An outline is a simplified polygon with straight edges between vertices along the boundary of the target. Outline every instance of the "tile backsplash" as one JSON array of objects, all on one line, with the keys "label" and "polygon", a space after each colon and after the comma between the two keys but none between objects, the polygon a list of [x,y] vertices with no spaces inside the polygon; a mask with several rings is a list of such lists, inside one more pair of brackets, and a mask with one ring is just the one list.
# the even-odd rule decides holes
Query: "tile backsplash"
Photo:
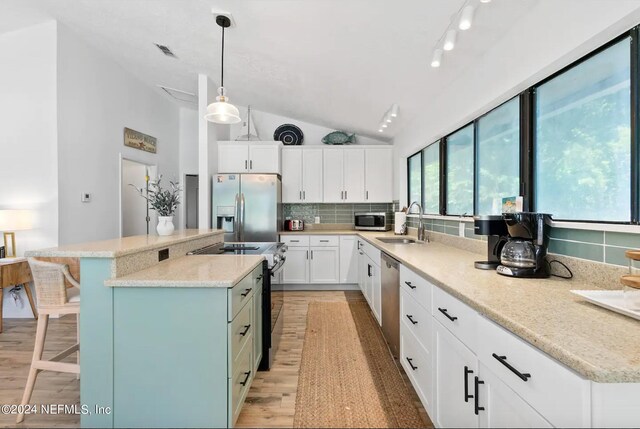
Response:
[{"label": "tile backsplash", "polygon": [[283,210],[284,218],[301,219],[306,223],[311,224],[315,223],[315,217],[319,215],[321,224],[354,224],[354,212],[386,212],[390,223],[393,224],[393,205],[390,203],[387,204],[383,203],[360,203],[356,204],[342,203],[331,204],[329,203],[312,203],[310,204],[283,204]]}]

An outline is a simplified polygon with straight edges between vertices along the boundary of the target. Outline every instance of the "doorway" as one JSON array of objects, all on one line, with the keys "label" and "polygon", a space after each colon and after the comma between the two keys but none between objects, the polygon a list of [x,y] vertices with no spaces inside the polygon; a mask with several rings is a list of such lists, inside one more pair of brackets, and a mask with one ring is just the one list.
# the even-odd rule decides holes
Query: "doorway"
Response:
[{"label": "doorway", "polygon": [[185,227],[188,229],[198,229],[198,187],[199,189],[198,180],[198,175],[187,174],[185,177],[184,191],[185,197],[184,205],[185,209]]},{"label": "doorway", "polygon": [[[157,169],[156,165],[146,164],[124,158],[121,158],[121,237],[125,237],[153,233],[157,224],[157,214],[152,210],[148,209],[147,201],[134,189],[133,185],[137,188],[146,189],[146,182],[145,178],[148,174],[150,182],[157,179]],[[147,212],[150,219],[147,225]]]}]

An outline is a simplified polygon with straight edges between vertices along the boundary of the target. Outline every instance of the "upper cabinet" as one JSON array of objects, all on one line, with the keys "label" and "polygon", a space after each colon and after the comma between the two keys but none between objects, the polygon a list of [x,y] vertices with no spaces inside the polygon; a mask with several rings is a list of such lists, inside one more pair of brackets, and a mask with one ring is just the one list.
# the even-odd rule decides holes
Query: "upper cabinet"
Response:
[{"label": "upper cabinet", "polygon": [[366,202],[365,197],[365,149],[352,147],[346,147],[344,148],[325,148],[323,151],[323,162],[324,180],[323,187],[325,203],[334,203],[349,202],[353,203],[362,202]]},{"label": "upper cabinet", "polygon": [[303,147],[298,146],[296,147],[284,147],[282,150],[282,203],[314,203],[323,202],[323,165],[322,148],[313,146]]},{"label": "upper cabinet", "polygon": [[218,142],[218,173],[246,173],[277,174],[281,174],[281,157],[280,152],[282,143],[274,141],[266,141],[262,142],[254,141],[249,142],[230,141],[226,142]]},{"label": "upper cabinet", "polygon": [[365,202],[374,203],[387,203],[392,201],[393,159],[392,147],[388,146],[382,146],[378,147],[370,147],[365,150]]}]

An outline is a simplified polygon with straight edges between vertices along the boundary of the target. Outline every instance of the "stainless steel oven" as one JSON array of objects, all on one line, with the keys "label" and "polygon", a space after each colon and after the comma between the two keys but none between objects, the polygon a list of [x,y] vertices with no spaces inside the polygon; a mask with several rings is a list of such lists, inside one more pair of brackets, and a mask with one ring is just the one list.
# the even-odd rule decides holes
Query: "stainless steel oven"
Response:
[{"label": "stainless steel oven", "polygon": [[355,212],[354,215],[354,222],[356,230],[362,230],[385,231],[390,230],[390,224],[387,220],[387,214],[384,212]]}]

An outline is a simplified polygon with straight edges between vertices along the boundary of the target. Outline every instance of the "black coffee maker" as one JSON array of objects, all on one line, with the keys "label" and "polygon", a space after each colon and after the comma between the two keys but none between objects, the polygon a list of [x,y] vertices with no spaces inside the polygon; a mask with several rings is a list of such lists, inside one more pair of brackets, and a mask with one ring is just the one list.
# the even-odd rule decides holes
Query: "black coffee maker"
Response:
[{"label": "black coffee maker", "polygon": [[549,277],[549,266],[545,259],[547,253],[549,230],[549,222],[551,218],[549,214],[526,212],[504,213],[503,218],[507,226],[509,237],[502,249],[500,257],[501,264],[497,268],[497,272],[502,275],[515,277],[544,278]]},{"label": "black coffee maker", "polygon": [[487,261],[474,261],[474,267],[478,269],[491,270],[495,270],[500,264],[500,257],[502,249],[507,240],[508,230],[502,215],[483,215],[474,217],[474,234],[487,236]]}]

